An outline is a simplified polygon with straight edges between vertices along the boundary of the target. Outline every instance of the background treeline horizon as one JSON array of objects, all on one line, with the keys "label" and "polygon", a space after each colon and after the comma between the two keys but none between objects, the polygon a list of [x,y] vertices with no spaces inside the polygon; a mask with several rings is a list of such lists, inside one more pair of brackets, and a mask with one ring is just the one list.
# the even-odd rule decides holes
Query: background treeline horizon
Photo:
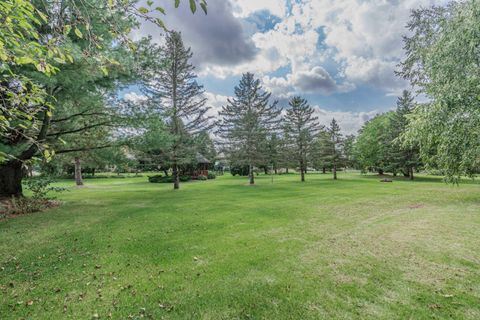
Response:
[{"label": "background treeline horizon", "polygon": [[[174,189],[179,189],[181,175],[192,167],[200,154],[212,160],[220,153],[233,166],[248,172],[250,183],[254,184],[254,168],[276,171],[281,168],[297,168],[303,182],[308,169],[331,170],[335,180],[337,169],[349,167],[382,173],[402,174],[413,179],[415,171],[422,169],[443,175],[448,182],[458,182],[463,176],[474,177],[480,170],[480,85],[479,64],[480,36],[478,32],[480,17],[478,0],[459,2],[413,10],[404,41],[405,57],[399,66],[398,76],[409,81],[416,94],[405,91],[398,100],[397,109],[377,116],[367,122],[356,137],[343,135],[335,119],[326,127],[320,126],[312,108],[301,96],[292,97],[284,110],[252,73],[245,73],[235,89],[235,93],[222,108],[216,120],[211,117],[203,88],[196,80],[195,70],[190,61],[193,54],[183,43],[180,33],[163,29],[163,22],[150,14],[165,11],[151,3],[144,7],[133,1],[97,1],[95,6],[77,6],[75,2],[68,2],[61,8],[49,2],[9,0],[0,5],[1,15],[9,18],[0,29],[3,45],[0,51],[2,70],[0,133],[0,197],[22,195],[22,180],[28,167],[41,166],[43,172],[53,174],[73,161],[76,165],[77,179],[81,178],[81,165],[97,168],[114,168],[119,172],[154,164],[156,170],[172,173]],[[155,22],[164,33],[165,43],[159,46],[148,37],[134,42],[128,36],[144,20]],[[140,87],[145,98],[140,104],[120,98],[119,91],[132,85]],[[206,2],[190,0],[191,12],[197,11],[197,4],[206,12]],[[416,104],[413,97],[421,93],[429,99],[429,103]]]}]

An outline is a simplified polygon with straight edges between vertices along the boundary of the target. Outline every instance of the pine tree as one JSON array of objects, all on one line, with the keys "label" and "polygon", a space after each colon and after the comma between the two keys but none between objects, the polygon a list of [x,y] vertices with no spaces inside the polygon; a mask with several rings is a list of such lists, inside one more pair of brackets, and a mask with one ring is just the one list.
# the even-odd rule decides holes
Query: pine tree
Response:
[{"label": "pine tree", "polygon": [[186,49],[179,32],[171,31],[166,34],[166,42],[160,53],[159,69],[147,83],[145,93],[149,96],[152,107],[160,112],[161,116],[165,119],[172,141],[168,156],[171,162],[174,180],[174,189],[179,189],[180,175],[179,166],[191,162],[196,153],[195,145],[192,141],[192,137],[211,128],[211,118],[206,115],[209,108],[205,106],[206,100],[203,95],[205,89],[197,83],[193,65],[189,61],[193,55],[190,48]]},{"label": "pine tree", "polygon": [[398,170],[402,171],[405,177],[409,177],[412,181],[414,178],[414,168],[420,165],[418,148],[410,145],[404,145],[401,137],[407,128],[408,124],[408,120],[407,116],[412,113],[415,107],[415,101],[410,91],[404,90],[401,97],[398,98],[397,103],[397,107],[391,118],[391,151],[392,167],[395,172]]},{"label": "pine tree", "polygon": [[318,117],[313,117],[314,109],[310,106],[306,100],[296,96],[291,99],[289,103],[290,108],[286,112],[285,119],[284,117],[286,138],[288,142],[292,147],[293,152],[293,156],[296,160],[299,166],[301,174],[301,181],[305,182],[305,173],[307,169],[307,161],[313,146],[314,138],[322,128],[321,127],[318,122]]},{"label": "pine tree", "polygon": [[324,147],[325,157],[327,161],[332,166],[333,177],[336,181],[337,177],[337,169],[342,160],[342,154],[343,138],[340,127],[335,119],[333,118],[329,126],[326,130],[328,138],[324,141],[325,143]]},{"label": "pine tree", "polygon": [[280,110],[277,109],[277,102],[269,103],[271,93],[265,92],[262,87],[259,80],[254,78],[254,75],[250,73],[245,73],[235,89],[235,97],[228,100],[227,105],[222,107],[222,109],[219,113],[220,119],[218,126],[217,134],[220,138],[226,152],[234,163],[242,165],[248,165],[249,169],[249,176],[250,184],[254,185],[254,174],[253,170],[255,165],[264,163],[266,151],[265,143],[265,137],[275,131],[279,121]]}]

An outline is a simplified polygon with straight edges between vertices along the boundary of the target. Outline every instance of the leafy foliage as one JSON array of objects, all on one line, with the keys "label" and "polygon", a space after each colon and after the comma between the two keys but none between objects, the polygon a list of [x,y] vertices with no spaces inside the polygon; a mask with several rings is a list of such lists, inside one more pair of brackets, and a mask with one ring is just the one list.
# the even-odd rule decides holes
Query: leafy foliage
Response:
[{"label": "leafy foliage", "polygon": [[474,176],[480,166],[480,99],[478,91],[480,84],[479,66],[480,40],[478,29],[480,22],[480,6],[478,0],[453,2],[444,7],[436,6],[414,10],[408,25],[411,35],[404,38],[405,47],[407,54],[402,64],[402,70],[398,73],[430,98],[431,102],[418,106],[410,119],[409,128],[405,135],[405,141],[416,144],[420,147],[420,154],[428,169],[438,169],[442,171],[449,182],[458,182],[462,175]]}]

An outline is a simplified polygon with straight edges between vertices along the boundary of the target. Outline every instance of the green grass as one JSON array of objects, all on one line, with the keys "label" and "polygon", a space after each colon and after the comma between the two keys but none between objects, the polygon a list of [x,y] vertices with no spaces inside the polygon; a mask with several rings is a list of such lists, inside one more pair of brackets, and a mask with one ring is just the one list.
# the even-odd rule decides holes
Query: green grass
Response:
[{"label": "green grass", "polygon": [[80,189],[74,187],[60,196],[65,205],[47,212],[14,218],[0,223],[0,319],[91,319],[96,314],[102,319],[148,318],[153,319],[414,319],[480,319],[480,185],[472,182],[457,187],[444,184],[440,179],[424,177],[415,182],[397,180],[393,183],[380,183],[378,177],[343,174],[338,181],[332,181],[330,175],[308,174],[306,183],[300,183],[297,175],[275,177],[272,185],[269,176],[258,177],[257,186],[248,187],[246,178],[223,176],[214,181],[185,183],[180,191],[171,191],[171,185],[147,183],[146,177],[136,178],[86,180],[87,186]]}]

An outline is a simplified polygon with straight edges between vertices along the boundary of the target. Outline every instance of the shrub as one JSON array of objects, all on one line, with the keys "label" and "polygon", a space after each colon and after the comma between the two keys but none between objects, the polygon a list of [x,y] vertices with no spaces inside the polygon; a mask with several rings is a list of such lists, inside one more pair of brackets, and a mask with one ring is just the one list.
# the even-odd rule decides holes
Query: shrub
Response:
[{"label": "shrub", "polygon": [[204,175],[199,175],[198,177],[198,181],[199,180],[203,181],[208,180],[208,177]]},{"label": "shrub", "polygon": [[26,186],[33,194],[32,198],[38,200],[45,200],[52,199],[46,196],[50,192],[61,192],[67,190],[62,187],[52,187],[51,185],[54,181],[53,179],[46,177],[41,177],[39,178],[31,179],[27,179],[25,182]]},{"label": "shrub", "polygon": [[42,177],[41,178],[29,179],[25,180],[26,187],[33,193],[32,198],[20,197],[14,197],[1,203],[0,204],[0,215],[4,216],[26,214],[45,210],[59,204],[60,203],[52,200],[52,196],[48,197],[48,192],[61,192],[67,189],[60,187],[52,187],[51,184],[54,181],[50,178],[46,178]]},{"label": "shrub", "polygon": [[207,178],[210,179],[216,179],[216,174],[209,172]]},{"label": "shrub", "polygon": [[173,177],[158,175],[154,175],[156,176],[149,176],[148,178],[149,182],[154,183],[173,183]]},{"label": "shrub", "polygon": [[[173,177],[172,176],[168,176],[157,175],[153,176],[149,176],[148,178],[149,182],[154,183],[173,183],[174,181]],[[179,180],[182,182],[187,182],[191,180],[191,177],[189,176],[180,176]]]}]

